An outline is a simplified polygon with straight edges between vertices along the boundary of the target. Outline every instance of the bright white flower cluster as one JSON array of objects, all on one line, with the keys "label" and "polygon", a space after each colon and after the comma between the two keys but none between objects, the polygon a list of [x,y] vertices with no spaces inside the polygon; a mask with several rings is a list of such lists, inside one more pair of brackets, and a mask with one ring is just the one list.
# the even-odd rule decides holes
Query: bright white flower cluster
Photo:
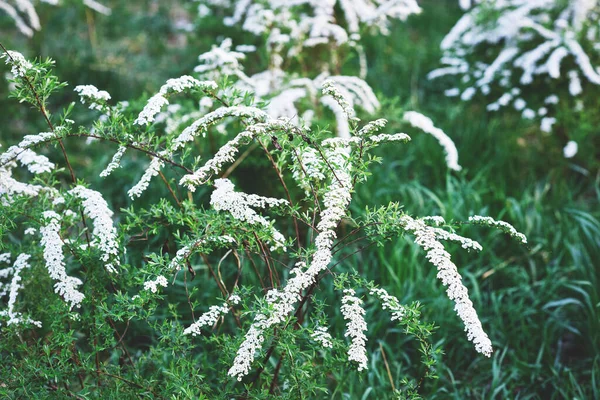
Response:
[{"label": "bright white flower cluster", "polygon": [[[22,270],[26,268],[30,268],[29,260],[31,256],[27,254],[19,254],[12,267],[0,271],[0,277],[8,277],[3,272],[9,271],[13,276],[8,291],[9,295],[8,306],[7,310],[0,311],[0,316],[7,316],[8,318],[7,325],[20,324],[32,324],[40,327],[42,326],[41,322],[33,320],[28,317],[24,317],[20,312],[16,312],[14,309],[18,292],[23,286],[19,283],[22,279],[20,275]],[[2,284],[0,282],[0,289],[2,292],[0,297],[4,295],[7,292],[2,288]]]},{"label": "bright white flower cluster", "polygon": [[285,249],[285,238],[280,232],[276,230],[268,220],[254,211],[253,208],[262,208],[283,206],[289,204],[287,200],[266,197],[234,191],[234,185],[229,179],[218,179],[214,181],[216,190],[212,192],[210,203],[216,211],[225,211],[231,214],[232,218],[254,225],[261,225],[270,230],[272,237],[272,244],[271,251],[281,248]]},{"label": "bright white flower cluster", "polygon": [[93,239],[90,244],[99,248],[101,253],[101,261],[103,261],[108,272],[113,273],[117,273],[116,267],[120,266],[119,255],[119,244],[117,238],[117,231],[113,224],[112,218],[113,214],[107,203],[99,192],[81,186],[77,186],[68,192],[78,198],[82,201],[84,214],[92,219],[94,227],[92,233]]},{"label": "bright white flower cluster", "polygon": [[214,90],[217,89],[217,84],[213,81],[200,81],[190,76],[185,75],[178,78],[170,79],[160,88],[159,92],[148,100],[148,102],[135,121],[134,124],[141,125],[147,125],[153,122],[157,114],[161,111],[162,107],[169,104],[167,97],[172,94],[177,93],[181,93],[193,88],[197,88],[204,91]]},{"label": "bright white flower cluster", "polygon": [[[529,85],[542,80],[547,88],[554,79],[558,85],[568,86],[571,96],[577,96],[583,92],[582,77],[591,84],[600,86],[600,74],[597,51],[600,45],[600,10],[598,0],[578,0],[570,1],[548,0],[503,0],[494,2],[478,1],[456,24],[440,44],[444,54],[441,61],[445,66],[430,73],[429,79],[447,75],[458,76],[466,89],[452,88],[445,93],[449,96],[460,96],[462,100],[469,101],[479,91],[485,96],[495,96],[496,100],[488,105],[488,110],[493,111],[511,105],[527,119],[540,118],[542,131],[550,132],[555,121],[548,114],[548,106],[557,103],[551,101],[541,102],[549,94],[525,89]],[[482,60],[481,53],[486,52],[486,57],[492,56],[492,61],[488,63]],[[470,0],[463,3],[465,9],[472,7]],[[527,106],[530,102],[536,104],[537,111]],[[494,15],[494,22],[488,19]]]},{"label": "bright white flower cluster", "polygon": [[[304,38],[303,46],[311,47],[332,40],[339,45],[357,37],[361,27],[374,27],[384,34],[389,33],[388,27],[390,20],[395,19],[405,20],[410,14],[419,14],[421,10],[416,0],[366,0],[362,1],[336,0],[319,2],[311,0],[295,0],[291,1],[279,0],[258,1],[254,0],[243,0],[234,3],[233,15],[224,20],[225,24],[230,26],[241,25],[243,29],[256,35],[260,35],[270,31],[274,26],[277,31],[278,41],[288,42],[297,37]],[[335,7],[341,8],[346,26],[342,27],[335,19]],[[204,0],[207,5],[223,8],[231,6],[229,2]],[[297,18],[298,10],[305,10],[309,8],[310,12],[302,14],[299,21]],[[275,40],[273,31],[269,40]]]},{"label": "bright white flower cluster", "polygon": [[498,228],[507,233],[512,237],[518,239],[521,243],[525,244],[527,243],[527,239],[525,235],[519,232],[510,224],[504,221],[499,220],[495,220],[491,217],[477,216],[470,216],[468,221],[474,224],[484,225],[486,226]]},{"label": "bright white flower cluster", "polygon": [[[16,77],[24,77],[29,70],[33,68],[33,66],[20,52],[14,51],[9,50],[9,51],[0,55],[0,58],[4,58],[7,65],[11,66],[11,74]],[[2,0],[0,0],[0,10],[2,7]]]},{"label": "bright white flower cluster", "polygon": [[206,162],[204,166],[190,174],[183,177],[180,181],[180,185],[186,186],[191,192],[195,191],[197,186],[205,183],[208,178],[213,174],[218,174],[225,163],[233,163],[241,145],[248,143],[253,139],[273,131],[286,131],[290,128],[286,120],[270,120],[265,123],[260,123],[248,126],[245,131],[242,132],[219,149],[212,159]]},{"label": "bright white flower cluster", "polygon": [[255,318],[237,352],[233,365],[228,371],[228,375],[234,377],[239,381],[250,372],[251,365],[254,360],[254,356],[259,349],[261,349],[264,341],[264,331],[270,327],[268,323],[267,318],[264,314],[258,314]]},{"label": "bright white flower cluster", "polygon": [[194,71],[199,73],[208,78],[214,80],[219,79],[220,76],[237,75],[243,70],[243,68],[239,61],[244,60],[246,55],[240,51],[231,51],[232,43],[231,39],[225,38],[219,46],[213,45],[211,50],[199,56],[199,60],[202,64],[195,67]]},{"label": "bright white flower cluster", "polygon": [[347,119],[354,117],[354,110],[351,106],[346,97],[335,84],[332,80],[326,80],[322,86],[322,92],[324,96],[331,96],[339,106],[341,110],[345,115]]},{"label": "bright white flower cluster", "polygon": [[391,321],[400,320],[404,317],[406,313],[406,309],[400,303],[398,299],[394,296],[390,295],[385,289],[381,288],[372,288],[369,293],[377,297],[382,303],[382,309],[389,310],[392,315]]},{"label": "bright white flower cluster", "polygon": [[149,290],[153,293],[156,293],[158,290],[158,286],[167,287],[168,283],[167,279],[164,276],[160,275],[154,280],[151,280],[144,283],[144,290]]},{"label": "bright white flower cluster", "polygon": [[415,235],[415,243],[425,250],[428,261],[435,265],[438,271],[437,276],[447,288],[446,292],[449,298],[455,302],[455,310],[465,325],[468,340],[472,341],[475,347],[476,351],[490,357],[493,351],[491,343],[487,335],[483,330],[481,323],[477,314],[469,297],[467,288],[463,285],[461,276],[456,266],[451,260],[450,254],[446,251],[443,245],[439,242],[437,228],[429,227],[422,221],[414,219],[407,215],[403,215],[400,220],[401,224],[406,231]]},{"label": "bright white flower cluster", "polygon": [[[213,326],[218,322],[219,318],[225,315],[229,312],[229,306],[227,302],[225,302],[220,306],[211,306],[207,312],[201,315],[199,319],[183,331],[184,334],[192,334],[192,336],[196,336],[201,334],[201,328],[208,326]],[[242,300],[238,295],[233,295],[229,298],[229,302],[236,305]]]},{"label": "bright white flower cluster", "polygon": [[319,182],[326,179],[325,171],[324,170],[325,166],[317,150],[311,147],[307,147],[298,151],[298,162],[292,164],[293,174],[293,178],[304,191],[308,195],[311,189],[311,181]]},{"label": "bright white flower cluster", "polygon": [[87,104],[90,109],[101,111],[105,111],[107,101],[111,99],[110,95],[107,91],[101,90],[92,85],[79,85],[74,88],[75,92],[79,93],[81,104]]},{"label": "bright white flower cluster", "polygon": [[346,322],[346,331],[345,336],[351,338],[351,343],[348,352],[348,360],[358,362],[358,372],[368,368],[367,364],[368,360],[366,350],[366,343],[367,339],[364,333],[367,329],[367,324],[364,318],[365,311],[362,305],[363,301],[355,296],[355,291],[351,289],[344,289],[345,294],[342,299],[342,305],[340,309]]},{"label": "bright white flower cluster", "polygon": [[40,244],[43,246],[43,254],[50,277],[57,282],[54,284],[55,292],[62,296],[66,302],[70,305],[70,308],[79,307],[85,296],[76,289],[83,282],[77,278],[68,276],[65,269],[64,255],[62,250],[63,242],[60,236],[60,217],[55,211],[44,211],[43,216],[47,223],[39,229],[42,237]]},{"label": "bright white flower cluster", "polygon": [[171,148],[171,152],[177,151],[187,143],[193,141],[200,133],[204,137],[209,127],[219,122],[228,117],[246,118],[258,122],[265,122],[270,118],[268,114],[258,108],[243,106],[233,106],[229,107],[221,107],[216,110],[205,115],[197,120],[185,129],[173,142]]},{"label": "bright white flower cluster", "polygon": [[[0,0],[0,10],[4,11],[15,23],[15,25],[20,32],[26,36],[32,37],[35,32],[41,30],[40,20],[37,12],[36,12],[33,0]],[[82,3],[86,6],[95,11],[106,15],[110,15],[111,9],[94,0],[82,0]],[[47,3],[53,5],[59,5],[59,0],[41,0],[41,2]]]},{"label": "bright white flower cluster", "polygon": [[459,172],[462,168],[458,163],[458,153],[455,145],[448,135],[447,135],[440,129],[434,126],[433,121],[429,118],[422,114],[414,111],[409,111],[404,114],[404,120],[411,124],[411,125],[424,131],[425,132],[430,134],[436,138],[445,151],[446,155],[446,161],[448,168]]},{"label": "bright white flower cluster", "polygon": [[109,176],[115,169],[119,168],[120,164],[120,162],[124,154],[127,149],[127,147],[123,146],[119,146],[118,150],[117,151],[113,156],[111,161],[107,166],[100,174],[99,176],[104,178],[105,177]]},{"label": "bright white flower cluster", "polygon": [[161,169],[164,165],[164,161],[157,157],[154,157],[147,168],[137,184],[128,191],[128,196],[132,199],[136,198],[141,196],[144,191],[146,190],[149,185],[151,178],[159,174]]},{"label": "bright white flower cluster", "polygon": [[322,326],[317,326],[312,334],[310,335],[312,339],[326,348],[333,348],[332,337],[328,332],[326,327]]},{"label": "bright white flower cluster", "polygon": [[178,250],[175,257],[171,261],[169,265],[169,269],[176,271],[180,270],[182,262],[188,258],[194,251],[202,251],[204,246],[210,243],[215,243],[220,246],[228,246],[232,244],[236,243],[235,239],[227,234],[222,236],[217,236],[205,238],[196,241],[189,246],[185,246]]}]

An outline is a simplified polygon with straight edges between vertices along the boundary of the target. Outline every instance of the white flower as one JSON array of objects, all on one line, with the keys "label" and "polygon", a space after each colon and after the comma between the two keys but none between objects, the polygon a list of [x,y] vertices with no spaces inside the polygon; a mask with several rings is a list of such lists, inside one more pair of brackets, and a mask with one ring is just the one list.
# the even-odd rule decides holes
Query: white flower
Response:
[{"label": "white flower", "polygon": [[547,132],[548,133],[552,131],[552,126],[557,122],[556,118],[552,117],[544,117],[546,118],[542,118],[540,128],[543,132]]},{"label": "white flower", "polygon": [[164,165],[164,161],[157,157],[154,157],[138,183],[128,191],[128,196],[132,199],[140,197],[147,188],[152,177],[158,175],[161,169]]},{"label": "white flower", "polygon": [[348,360],[358,362],[358,372],[368,368],[367,364],[368,360],[366,350],[366,344],[367,338],[363,332],[367,330],[367,325],[364,319],[365,310],[362,306],[362,300],[354,296],[355,292],[351,289],[347,289],[343,291],[347,294],[342,299],[341,313],[346,321],[346,331],[345,336],[351,338],[351,343],[348,352]]},{"label": "white flower", "polygon": [[281,248],[285,249],[285,239],[281,233],[275,229],[267,219],[259,215],[253,209],[254,207],[259,208],[274,207],[288,204],[288,200],[264,197],[252,194],[248,194],[240,192],[235,192],[233,183],[227,179],[216,179],[215,184],[216,190],[212,193],[210,203],[216,211],[228,211],[233,218],[254,225],[261,225],[266,228],[271,232],[273,245],[272,244],[271,251]]},{"label": "white flower", "polygon": [[405,307],[401,305],[399,301],[395,296],[389,295],[385,289],[381,288],[375,288],[370,291],[370,295],[376,295],[382,303],[382,309],[391,311],[392,316],[391,321],[400,320],[405,317],[406,311]]},{"label": "white flower", "polygon": [[[7,316],[8,320],[7,325],[18,324],[32,324],[41,327],[41,322],[33,320],[28,317],[23,317],[21,313],[15,311],[14,308],[17,298],[18,292],[23,286],[19,283],[22,279],[20,275],[21,271],[26,268],[30,268],[30,264],[28,262],[30,255],[26,254],[19,254],[16,259],[11,270],[13,275],[10,286],[9,292],[8,309],[4,311],[0,311],[0,316]],[[3,286],[0,282],[0,288]]]},{"label": "white flower", "polygon": [[16,77],[24,77],[27,73],[27,72],[33,68],[33,66],[20,52],[8,50],[7,52],[0,55],[0,58],[4,58],[6,64],[11,66],[11,74]]},{"label": "white flower", "polygon": [[101,261],[105,262],[105,267],[109,273],[117,273],[116,267],[120,265],[119,256],[119,244],[117,238],[117,231],[113,224],[112,218],[113,214],[107,203],[99,192],[80,186],[77,186],[68,192],[82,200],[84,214],[92,219],[94,227],[92,233],[93,239],[90,244],[99,248],[102,254]]},{"label": "white flower", "polygon": [[42,237],[41,242],[43,249],[43,254],[50,277],[57,282],[54,284],[55,292],[62,296],[66,302],[70,305],[70,308],[79,307],[85,296],[77,290],[77,287],[82,284],[81,280],[71,277],[66,274],[64,258],[62,247],[63,243],[59,234],[60,230],[60,217],[55,211],[45,211],[42,216],[48,223],[40,228],[40,233]]},{"label": "white flower", "polygon": [[459,172],[462,168],[458,163],[458,153],[454,142],[440,129],[434,126],[433,121],[429,118],[422,114],[414,111],[409,111],[404,114],[404,120],[411,124],[411,125],[424,131],[425,132],[430,134],[435,137],[446,152],[446,161],[448,168]]},{"label": "white flower", "polygon": [[504,221],[499,220],[495,220],[490,217],[479,216],[475,215],[468,218],[470,223],[478,224],[498,228],[507,233],[511,236],[516,238],[525,245],[527,240],[524,234],[520,233],[510,224]]},{"label": "white flower", "polygon": [[103,111],[105,107],[106,102],[112,98],[109,93],[103,90],[98,90],[95,86],[91,85],[78,85],[73,90],[79,93],[81,103],[84,104],[89,103],[88,106],[90,109],[94,109],[99,111]]},{"label": "white flower", "polygon": [[214,90],[217,88],[217,84],[212,81],[200,81],[190,76],[185,75],[175,79],[170,79],[162,86],[157,94],[150,98],[147,104],[134,122],[134,124],[141,125],[147,125],[154,121],[155,117],[160,111],[162,107],[169,104],[167,97],[174,93],[181,93],[193,88],[198,88],[204,91]]},{"label": "white flower", "polygon": [[[226,303],[224,303],[220,306],[211,306],[207,312],[201,315],[199,319],[187,328],[182,332],[187,335],[191,333],[194,336],[201,334],[201,328],[208,326],[212,326],[216,324],[219,318],[225,315],[229,312],[229,305]],[[230,302],[234,304],[238,304],[241,300],[239,296],[233,294],[229,299]]]},{"label": "white flower", "polygon": [[118,150],[117,151],[113,156],[112,160],[111,161],[104,170],[100,173],[99,177],[106,177],[110,175],[114,170],[120,166],[120,162],[122,157],[127,149],[127,147],[123,146],[119,146]]},{"label": "white flower", "polygon": [[569,141],[565,146],[563,150],[563,154],[565,158],[571,158],[575,156],[578,151],[578,146],[577,142],[573,141]]},{"label": "white flower", "polygon": [[168,283],[167,279],[164,276],[160,275],[154,280],[151,280],[144,283],[144,290],[149,290],[153,293],[156,293],[158,290],[158,286],[167,287]]},{"label": "white flower", "polygon": [[462,279],[455,264],[451,261],[449,252],[445,251],[444,247],[438,240],[436,228],[429,227],[419,220],[415,220],[406,214],[399,219],[405,230],[415,235],[415,243],[421,247],[427,252],[426,257],[438,270],[437,276],[447,288],[447,294],[449,298],[455,302],[455,310],[465,325],[468,340],[472,341],[477,351],[489,357],[493,351],[491,343],[486,333],[484,332],[480,321],[469,297],[467,288],[462,283]]},{"label": "white flower", "polygon": [[312,334],[310,335],[312,339],[326,348],[332,348],[333,346],[332,339],[331,335],[327,332],[327,328],[322,326],[317,326]]}]

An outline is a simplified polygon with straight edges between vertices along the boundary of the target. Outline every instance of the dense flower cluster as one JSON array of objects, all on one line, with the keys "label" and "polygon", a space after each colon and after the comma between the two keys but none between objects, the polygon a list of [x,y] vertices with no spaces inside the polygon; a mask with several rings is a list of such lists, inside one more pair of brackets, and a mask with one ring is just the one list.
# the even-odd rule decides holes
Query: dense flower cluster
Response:
[{"label": "dense flower cluster", "polygon": [[160,88],[159,92],[148,100],[148,102],[135,121],[134,124],[141,125],[147,125],[153,122],[157,114],[161,111],[162,107],[169,104],[167,97],[172,94],[177,93],[181,93],[194,88],[206,91],[217,89],[217,84],[212,81],[200,81],[190,76],[185,75],[178,78],[170,79]]},{"label": "dense flower cluster", "polygon": [[[230,307],[226,301],[220,306],[211,306],[207,312],[201,315],[199,319],[183,331],[184,334],[192,334],[192,336],[196,336],[201,334],[201,328],[215,325],[220,317],[228,313]],[[233,295],[229,297],[229,302],[235,305],[239,304],[241,298],[237,295]]]},{"label": "dense flower cluster", "polygon": [[68,192],[77,197],[82,201],[84,214],[91,218],[94,226],[92,233],[93,239],[90,244],[99,248],[102,254],[100,258],[105,264],[107,271],[113,273],[117,272],[116,267],[120,265],[119,256],[119,252],[120,246],[117,237],[117,231],[113,224],[112,218],[113,214],[107,203],[99,192],[80,186],[77,186]]},{"label": "dense flower cluster", "polygon": [[401,217],[400,222],[406,231],[415,235],[415,243],[424,249],[427,253],[426,257],[438,270],[437,276],[447,288],[447,294],[449,298],[455,302],[455,310],[465,325],[468,340],[472,341],[477,351],[489,357],[493,351],[491,343],[487,335],[483,330],[481,323],[478,316],[468,295],[468,291],[462,282],[462,279],[455,264],[451,261],[450,254],[445,250],[443,245],[439,242],[436,230],[419,220],[414,219],[407,215]]},{"label": "dense flower cluster", "polygon": [[[22,270],[26,268],[30,268],[29,260],[31,256],[27,254],[19,254],[16,259],[12,267],[0,270],[0,278],[4,278],[8,276],[9,273],[12,273],[12,279],[8,291],[9,297],[7,310],[0,311],[0,316],[9,318],[5,325],[22,324],[32,324],[41,328],[41,322],[33,320],[29,317],[25,317],[19,312],[15,312],[15,304],[19,290],[24,287],[19,283],[22,279],[20,275]],[[0,281],[0,297],[4,296],[7,293]]]},{"label": "dense flower cluster", "polygon": [[[470,8],[446,36],[440,45],[445,54],[441,61],[445,66],[429,73],[430,79],[448,75],[455,76],[462,85],[445,91],[447,96],[458,96],[465,101],[471,100],[478,93],[496,99],[486,106],[491,112],[511,105],[527,119],[539,118],[541,131],[550,132],[556,120],[550,115],[554,106],[562,98],[552,93],[541,93],[537,90],[526,89],[530,85],[541,82],[547,83],[546,87],[567,87],[571,96],[579,96],[584,90],[582,79],[593,85],[600,85],[597,52],[587,50],[596,48],[600,42],[598,24],[600,20],[599,4],[597,0],[560,1],[556,0],[505,0],[490,2],[478,2],[473,7],[470,1],[463,2],[464,9]],[[492,56],[489,63],[481,56],[482,52]]]},{"label": "dense flower cluster", "polygon": [[445,151],[446,153],[446,161],[448,168],[459,172],[462,168],[458,163],[458,153],[454,142],[440,129],[434,126],[433,121],[424,115],[414,111],[409,111],[404,114],[404,119],[413,126],[420,129],[436,138]]},{"label": "dense flower cluster", "polygon": [[400,320],[405,316],[406,310],[400,303],[398,299],[394,296],[390,295],[385,289],[381,288],[374,288],[370,290],[369,294],[377,297],[382,303],[382,309],[389,310],[392,315],[391,321]]},{"label": "dense flower cluster", "polygon": [[272,244],[271,251],[281,248],[285,248],[285,238],[279,231],[275,229],[267,219],[254,211],[253,208],[262,208],[282,206],[288,204],[287,200],[264,197],[253,194],[249,194],[234,191],[234,185],[229,179],[219,179],[215,180],[215,191],[212,192],[210,203],[215,210],[228,212],[234,219],[246,222],[252,225],[260,225],[270,230],[272,238]]},{"label": "dense flower cluster", "polygon": [[168,283],[167,279],[164,276],[160,275],[154,280],[146,281],[144,284],[144,290],[149,290],[153,293],[156,293],[158,290],[158,286],[167,287]]},{"label": "dense flower cluster", "polygon": [[110,95],[107,91],[101,90],[92,85],[79,85],[74,88],[74,91],[78,93],[82,104],[87,104],[90,109],[101,111],[105,110],[106,106],[106,102],[111,99]]},{"label": "dense flower cluster", "polygon": [[311,338],[318,343],[320,343],[323,347],[328,348],[333,348],[332,337],[327,331],[327,328],[323,326],[317,326],[314,331],[311,335]]},{"label": "dense flower cluster", "polygon": [[100,174],[100,177],[106,177],[110,175],[115,169],[119,168],[120,164],[120,162],[124,154],[127,149],[127,147],[123,146],[119,146],[118,150],[117,151],[113,156],[110,163],[107,166]]},{"label": "dense flower cluster", "polygon": [[368,368],[367,365],[368,360],[366,350],[366,343],[367,339],[364,333],[367,329],[367,325],[364,319],[365,310],[362,306],[363,301],[355,296],[355,291],[351,289],[345,289],[342,301],[341,311],[344,318],[347,322],[345,336],[351,338],[351,343],[348,352],[348,360],[358,362],[358,372]]},{"label": "dense flower cluster", "polygon": [[55,292],[62,296],[66,302],[70,305],[70,308],[79,307],[85,296],[76,289],[83,282],[77,278],[68,276],[66,272],[63,250],[63,241],[60,236],[60,222],[61,218],[55,211],[46,211],[42,214],[47,223],[39,229],[42,237],[40,244],[43,246],[43,254],[50,277],[57,282],[54,284]]}]

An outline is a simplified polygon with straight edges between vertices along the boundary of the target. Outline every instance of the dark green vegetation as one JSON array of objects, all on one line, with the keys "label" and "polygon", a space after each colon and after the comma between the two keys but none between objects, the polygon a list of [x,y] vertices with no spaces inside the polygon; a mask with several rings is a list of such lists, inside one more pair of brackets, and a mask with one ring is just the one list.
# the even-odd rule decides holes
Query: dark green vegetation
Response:
[{"label": "dark green vegetation", "polygon": [[[345,261],[367,278],[380,283],[403,302],[421,301],[423,320],[435,323],[434,343],[445,351],[437,367],[438,381],[426,381],[420,391],[425,398],[522,398],[600,398],[600,172],[592,150],[600,135],[596,134],[593,144],[579,143],[584,152],[569,161],[562,157],[562,135],[548,137],[510,113],[487,113],[483,104],[465,104],[443,97],[443,83],[426,81],[425,74],[439,65],[439,42],[460,15],[455,1],[421,1],[425,13],[395,26],[390,37],[369,38],[366,45],[370,68],[367,80],[381,97],[384,106],[378,116],[389,119],[388,132],[400,125],[401,109],[415,109],[427,115],[455,140],[463,169],[459,174],[446,169],[443,153],[432,137],[414,132],[411,144],[382,150],[383,164],[373,170],[373,177],[358,192],[351,206],[355,211],[396,200],[408,213],[418,215],[442,215],[448,220],[465,220],[472,214],[488,215],[510,222],[530,239],[528,247],[519,246],[502,234],[471,226],[460,232],[479,241],[485,249],[481,254],[466,254],[458,246],[450,249],[469,290],[476,309],[496,349],[490,360],[476,353],[465,337],[462,326],[423,252],[404,238],[397,239],[392,246],[371,247]],[[16,39],[9,21],[0,30],[0,39],[7,47],[20,50],[27,56],[47,56],[57,60],[56,74],[71,85],[91,83],[110,92],[115,100],[130,100],[146,93],[154,93],[165,79],[191,72],[198,54],[208,49],[219,36],[232,36],[243,43],[240,32],[225,32],[220,25],[199,27],[199,33],[183,43],[183,35],[169,29],[169,6],[151,8],[156,2],[135,2],[137,10],[126,1],[116,1],[111,18],[86,13],[82,8],[47,9],[41,20],[45,28],[31,40]],[[384,356],[397,389],[405,376],[419,380],[423,372],[414,343],[395,325],[368,309],[370,364],[367,372],[331,371],[330,395],[335,398],[381,399],[392,393]],[[0,141],[4,146],[22,135],[45,130],[40,116],[6,97],[6,85],[0,85]],[[174,388],[201,385],[202,377],[189,374],[193,366],[182,367],[168,351],[179,343],[161,343],[165,364],[138,371],[149,383],[162,367],[169,372]],[[107,183],[96,177],[89,184],[103,192],[115,210],[131,205],[124,191],[139,177],[127,176],[127,164]],[[75,162],[83,177],[85,169],[98,170],[91,162],[106,165],[117,146],[85,146],[79,138],[66,145],[76,154]],[[148,351],[159,343],[145,324],[132,327],[127,345],[132,357],[157,357]],[[203,308],[219,295],[215,286],[204,282],[197,299]],[[204,376],[227,368],[228,360],[215,361],[203,371],[203,360],[195,365],[197,375]],[[56,106],[75,100],[75,94],[67,90],[53,100]],[[331,316],[332,332],[341,332],[344,325],[340,315]],[[22,381],[30,387],[19,394],[24,397],[32,395],[27,390],[45,385],[45,378],[36,382]],[[154,183],[143,199],[149,204],[153,192],[167,191]],[[146,159],[133,157],[126,162],[142,166]],[[597,119],[598,110],[589,110],[591,120]],[[0,354],[1,365],[8,365],[5,354]],[[38,367],[32,359],[29,373]],[[165,237],[151,239],[160,244]],[[61,337],[55,337],[53,343],[60,344]]]}]

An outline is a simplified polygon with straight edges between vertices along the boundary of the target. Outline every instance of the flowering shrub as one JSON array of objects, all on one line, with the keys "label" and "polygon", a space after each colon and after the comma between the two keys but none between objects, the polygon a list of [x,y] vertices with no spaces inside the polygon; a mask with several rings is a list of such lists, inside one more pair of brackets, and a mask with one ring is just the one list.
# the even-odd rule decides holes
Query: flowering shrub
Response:
[{"label": "flowering shrub", "polygon": [[[171,79],[142,107],[122,103],[111,104],[111,94],[89,85],[75,87],[81,101],[101,117],[91,127],[77,122],[81,107],[74,104],[51,114],[51,95],[67,86],[52,75],[52,61],[29,61],[17,52],[4,49],[3,58],[13,71],[14,97],[35,107],[47,125],[48,132],[29,135],[0,155],[0,187],[2,247],[1,294],[9,297],[7,308],[0,312],[4,351],[13,355],[1,380],[18,396],[20,387],[31,387],[41,397],[48,389],[66,395],[85,394],[104,389],[135,396],[182,397],[263,397],[276,394],[291,397],[314,396],[327,388],[327,373],[341,364],[361,371],[369,368],[368,326],[363,303],[377,301],[393,320],[420,343],[425,378],[434,378],[438,350],[430,341],[432,326],[420,320],[419,304],[401,304],[398,298],[345,266],[342,260],[361,250],[352,239],[361,230],[371,242],[381,243],[407,233],[426,253],[425,257],[435,268],[476,351],[488,357],[494,352],[456,267],[442,242],[458,242],[466,250],[481,251],[479,243],[459,235],[440,216],[418,217],[405,214],[398,202],[366,211],[365,215],[351,215],[349,208],[355,188],[367,180],[374,163],[381,161],[371,152],[381,145],[403,145],[411,140],[405,133],[381,133],[387,122],[382,118],[364,124],[357,116],[351,94],[339,79],[323,79],[320,92],[336,110],[336,123],[347,123],[347,134],[335,136],[298,118],[275,115],[259,96],[226,79],[212,80],[208,69],[200,68],[201,80],[190,76]],[[133,205],[115,214],[99,188],[91,188],[71,162],[67,143],[73,136],[115,143],[116,153],[99,175],[110,185],[111,176],[130,158],[143,156],[149,159],[144,171],[131,170],[128,193]],[[244,161],[243,147],[260,149],[269,166],[262,179],[273,179],[280,187],[272,192],[283,198],[243,192],[240,185],[252,190],[254,183],[235,177],[238,166]],[[449,165],[458,170],[455,147],[446,142],[427,117],[407,113],[406,121],[435,135],[446,148]],[[200,60],[230,60],[230,68],[241,58],[224,43],[202,56]],[[497,227],[525,244],[526,238],[506,222],[475,216],[470,222]],[[160,339],[145,352],[129,354],[128,343],[143,339],[145,330],[154,332]],[[199,100],[201,108],[186,113],[171,102],[183,95]],[[327,314],[338,307],[347,327],[344,334],[335,330]],[[423,380],[406,383],[402,396],[415,396]],[[211,141],[220,145],[212,152],[206,148]],[[216,299],[210,285],[221,293]],[[353,231],[339,237],[349,226]]]},{"label": "flowering shrub", "polygon": [[[576,116],[583,114],[585,109],[596,107],[597,87],[600,83],[598,48],[600,44],[598,28],[600,14],[599,3],[594,0],[567,1],[553,0],[503,0],[477,2],[461,1],[461,6],[468,10],[450,31],[441,43],[443,67],[430,72],[429,80],[449,75],[459,84],[445,91],[446,95],[469,101],[480,95],[488,99],[487,110],[496,111],[504,107],[511,107],[525,119],[539,121],[541,131],[549,133],[555,131],[556,124],[565,125]],[[564,151],[565,157],[573,157],[577,151],[577,141],[586,140],[580,129],[573,127],[568,133],[570,141]]]}]

